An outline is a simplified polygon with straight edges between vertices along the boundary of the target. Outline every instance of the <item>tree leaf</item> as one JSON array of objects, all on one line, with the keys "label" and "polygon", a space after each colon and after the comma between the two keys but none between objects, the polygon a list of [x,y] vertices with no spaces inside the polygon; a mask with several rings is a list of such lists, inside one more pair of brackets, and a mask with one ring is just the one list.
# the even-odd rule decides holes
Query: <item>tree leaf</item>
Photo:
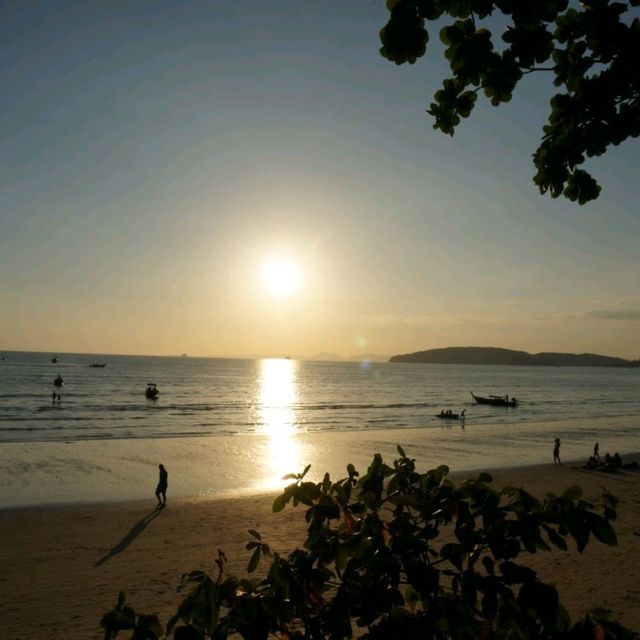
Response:
[{"label": "tree leaf", "polygon": [[582,497],[583,493],[582,488],[578,486],[571,486],[564,490],[562,494],[563,497],[568,499],[574,501]]},{"label": "tree leaf", "polygon": [[272,512],[276,513],[282,511],[286,505],[290,497],[286,494],[282,494],[276,497],[272,505]]},{"label": "tree leaf", "polygon": [[247,571],[249,573],[253,573],[256,569],[259,563],[261,552],[259,547],[254,550],[252,555],[248,564]]}]

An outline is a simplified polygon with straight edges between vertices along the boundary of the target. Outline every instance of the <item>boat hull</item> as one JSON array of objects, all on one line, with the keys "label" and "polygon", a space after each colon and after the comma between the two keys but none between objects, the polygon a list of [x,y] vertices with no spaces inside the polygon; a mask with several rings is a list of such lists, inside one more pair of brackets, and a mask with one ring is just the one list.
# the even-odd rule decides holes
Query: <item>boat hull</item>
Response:
[{"label": "boat hull", "polygon": [[475,402],[479,404],[485,404],[493,406],[516,407],[518,403],[517,400],[513,399],[508,400],[504,398],[495,397],[485,397],[477,396],[471,392],[471,394]]}]

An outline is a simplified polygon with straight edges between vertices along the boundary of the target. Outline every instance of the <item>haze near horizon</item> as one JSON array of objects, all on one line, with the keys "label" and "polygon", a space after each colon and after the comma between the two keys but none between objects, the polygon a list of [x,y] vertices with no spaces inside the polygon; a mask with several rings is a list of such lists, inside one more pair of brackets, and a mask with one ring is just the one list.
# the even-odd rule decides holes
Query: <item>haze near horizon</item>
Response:
[{"label": "haze near horizon", "polygon": [[4,159],[0,188],[0,349],[98,353],[222,355],[398,354],[439,347],[488,345],[534,352],[597,353],[631,359],[640,358],[640,262],[637,257],[640,223],[637,195],[638,143],[628,142],[589,163],[604,188],[599,199],[585,207],[540,196],[532,183],[531,155],[540,137],[553,87],[544,73],[528,79],[509,105],[494,110],[483,99],[452,139],[434,130],[425,111],[445,72],[438,54],[413,67],[395,67],[379,55],[378,31],[388,18],[384,0],[290,4],[247,0],[221,6],[204,0],[107,3],[61,0],[55,3],[5,3],[0,9],[0,25],[6,87],[0,99],[0,148]]}]

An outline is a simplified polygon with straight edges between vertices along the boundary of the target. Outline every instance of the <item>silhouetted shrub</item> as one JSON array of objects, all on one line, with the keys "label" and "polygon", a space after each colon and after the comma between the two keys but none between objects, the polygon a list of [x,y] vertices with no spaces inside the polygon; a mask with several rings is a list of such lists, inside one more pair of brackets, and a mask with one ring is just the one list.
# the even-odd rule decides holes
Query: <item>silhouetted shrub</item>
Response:
[{"label": "silhouetted shrub", "polygon": [[348,476],[333,483],[328,473],[319,484],[305,480],[309,466],[301,474],[286,476],[294,481],[273,502],[273,511],[281,511],[289,503],[306,505],[307,536],[303,546],[283,557],[269,547],[257,531],[251,530],[249,573],[254,572],[262,560],[269,563],[266,577],[258,581],[229,576],[225,570],[226,556],[219,550],[215,578],[197,570],[183,577],[187,594],[165,630],[155,616],[140,615],[127,606],[122,592],[115,608],[101,619],[108,640],[124,630],[135,640],[170,638],[175,640],[222,639],[235,632],[247,640],[263,640],[272,637],[313,640],[358,637],[374,640],[385,638],[444,640],[489,639],[631,639],[633,634],[598,610],[573,625],[554,588],[523,563],[522,558],[554,547],[566,551],[572,539],[581,553],[592,536],[609,546],[617,543],[611,523],[616,517],[617,499],[605,492],[594,505],[582,499],[582,489],[572,486],[561,495],[547,494],[541,501],[514,485],[498,490],[490,485],[492,477],[485,473],[457,485],[449,479],[446,465],[421,474],[399,446],[400,457],[389,467],[378,453],[362,478],[351,464],[347,468]]}]

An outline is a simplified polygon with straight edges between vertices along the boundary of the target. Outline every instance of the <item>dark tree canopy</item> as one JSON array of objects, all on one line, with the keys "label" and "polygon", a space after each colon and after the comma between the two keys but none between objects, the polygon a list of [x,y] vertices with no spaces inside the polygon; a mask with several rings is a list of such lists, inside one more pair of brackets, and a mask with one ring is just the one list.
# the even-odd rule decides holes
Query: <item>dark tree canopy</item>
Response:
[{"label": "dark tree canopy", "polygon": [[[536,172],[534,180],[541,193],[548,193],[554,198],[561,195],[583,204],[598,197],[601,188],[594,178],[581,167],[587,158],[604,154],[610,145],[618,145],[629,137],[637,137],[640,133],[640,18],[630,16],[628,8],[640,6],[640,0],[613,2],[606,0],[586,0],[578,5],[567,0],[386,0],[391,19],[381,31],[382,55],[397,64],[414,63],[426,53],[429,40],[428,23],[449,17],[455,20],[439,29],[452,74],[436,93],[428,111],[435,119],[434,127],[452,136],[461,119],[469,116],[481,90],[494,107],[509,101],[522,76],[537,70],[551,71],[559,91],[552,98],[549,119],[544,127],[540,145],[533,155]],[[491,16],[501,16],[505,27],[501,35],[492,34],[481,22]]]}]

